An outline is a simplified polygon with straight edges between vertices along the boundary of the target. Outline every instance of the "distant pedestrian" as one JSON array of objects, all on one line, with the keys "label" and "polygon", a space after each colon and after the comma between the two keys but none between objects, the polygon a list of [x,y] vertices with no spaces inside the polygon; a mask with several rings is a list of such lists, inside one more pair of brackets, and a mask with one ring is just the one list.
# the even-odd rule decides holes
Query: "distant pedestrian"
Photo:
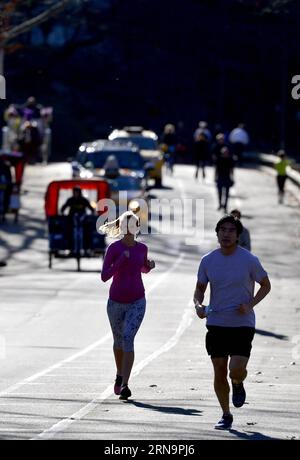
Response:
[{"label": "distant pedestrian", "polygon": [[21,109],[23,113],[23,116],[25,120],[39,119],[41,116],[41,111],[42,107],[41,105],[37,103],[36,98],[30,95]]},{"label": "distant pedestrian", "polygon": [[[246,394],[243,383],[247,375],[247,366],[252,346],[252,342],[255,332],[255,317],[254,308],[270,291],[271,287],[269,279],[258,258],[248,251],[238,246],[238,238],[243,228],[239,220],[228,215],[220,219],[216,226],[216,232],[220,248],[213,251],[203,257],[198,270],[198,279],[194,295],[194,300],[197,316],[202,319],[206,317],[207,321],[206,349],[211,358],[214,369],[214,387],[222,412],[222,419],[215,425],[215,429],[230,429],[233,422],[233,417],[230,410],[229,399],[230,389],[227,378],[228,370],[232,385],[232,402],[235,407],[242,407],[246,398]],[[210,298],[209,307],[204,307],[202,304],[208,283],[210,283]],[[254,296],[255,283],[261,284],[259,289]]]},{"label": "distant pedestrian", "polygon": [[37,125],[36,121],[25,121],[21,127],[19,140],[21,151],[23,152],[25,161],[28,163],[33,164],[39,159],[41,142],[41,137]]},{"label": "distant pedestrian", "polygon": [[166,167],[172,175],[174,165],[176,162],[176,154],[177,144],[178,140],[175,126],[169,123],[165,125],[161,138],[161,145],[164,152],[164,158],[166,163]]},{"label": "distant pedestrian", "polygon": [[2,144],[3,150],[10,151],[13,144],[17,141],[21,124],[21,117],[16,107],[12,104],[4,111],[4,119],[6,122],[7,126],[3,128],[2,135],[3,135]]},{"label": "distant pedestrian", "polygon": [[237,158],[237,159],[241,165],[242,165],[244,152],[247,147],[249,143],[249,136],[247,132],[243,123],[240,123],[237,127],[232,130],[229,135],[229,141],[232,145],[233,147],[233,151]]},{"label": "distant pedestrian", "polygon": [[205,166],[207,165],[209,158],[209,148],[210,148],[208,139],[205,133],[201,132],[196,136],[195,140],[193,148],[194,148],[194,159],[195,169],[195,179],[198,179],[198,174],[200,166],[202,169],[202,176],[204,180],[205,178]]},{"label": "distant pedestrian", "polygon": [[278,196],[278,200],[279,204],[282,204],[283,202],[285,190],[285,184],[287,177],[287,168],[290,164],[291,163],[287,160],[286,155],[284,150],[279,150],[278,155],[278,160],[275,164],[275,168],[277,172],[277,178]]},{"label": "distant pedestrian", "polygon": [[216,163],[217,159],[221,156],[221,149],[224,147],[228,147],[225,140],[225,134],[223,133],[219,133],[216,135],[216,139],[215,142],[212,147],[212,157],[213,163]]},{"label": "distant pedestrian", "polygon": [[195,142],[199,135],[199,134],[204,133],[209,143],[212,141],[212,136],[211,132],[208,127],[208,123],[205,121],[200,121],[197,128],[194,133],[194,140]]},{"label": "distant pedestrian", "polygon": [[5,222],[5,216],[8,210],[9,206],[11,192],[12,186],[12,177],[9,164],[0,157],[0,222]]},{"label": "distant pedestrian", "polygon": [[106,282],[113,277],[113,281],[110,288],[107,311],[114,339],[113,350],[117,369],[114,389],[115,395],[120,395],[120,399],[127,399],[132,395],[128,385],[129,379],[134,361],[134,339],[144,318],[146,306],[145,292],[141,273],[147,273],[155,267],[155,262],[148,259],[148,247],[135,239],[139,231],[139,219],[132,211],[126,211],[116,221],[110,222],[100,227],[101,231],[112,237],[121,237],[119,241],[114,242],[108,247],[105,255],[101,277],[102,281]]},{"label": "distant pedestrian", "polygon": [[229,196],[229,189],[233,186],[234,182],[233,176],[234,172],[234,161],[229,151],[228,147],[221,147],[220,155],[217,159],[215,163],[215,178],[217,186],[218,194],[219,205],[218,210],[224,208],[225,214],[227,211],[227,207]]},{"label": "distant pedestrian", "polygon": [[[251,242],[250,233],[248,229],[243,225],[243,230],[241,234],[239,236],[239,240],[238,244],[245,249],[246,249],[249,251],[251,251]],[[241,217],[242,217],[241,213],[242,212],[237,209],[233,209],[230,213],[231,216],[238,218],[241,222]]]}]

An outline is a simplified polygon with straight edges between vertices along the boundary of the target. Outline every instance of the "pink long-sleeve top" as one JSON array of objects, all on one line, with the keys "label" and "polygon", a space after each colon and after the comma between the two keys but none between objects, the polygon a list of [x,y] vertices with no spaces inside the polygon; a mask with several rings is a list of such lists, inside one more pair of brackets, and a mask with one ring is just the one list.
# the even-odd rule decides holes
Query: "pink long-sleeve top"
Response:
[{"label": "pink long-sleeve top", "polygon": [[[147,259],[148,249],[146,245],[140,242],[136,242],[134,246],[130,247],[126,246],[121,239],[109,245],[107,249],[104,260],[101,276],[102,281],[106,282],[113,276],[113,281],[110,288],[109,295],[110,299],[122,303],[131,303],[145,296],[145,292],[141,274],[142,273],[149,273],[150,269],[147,265]],[[124,251],[129,251],[129,258],[125,257]]]}]

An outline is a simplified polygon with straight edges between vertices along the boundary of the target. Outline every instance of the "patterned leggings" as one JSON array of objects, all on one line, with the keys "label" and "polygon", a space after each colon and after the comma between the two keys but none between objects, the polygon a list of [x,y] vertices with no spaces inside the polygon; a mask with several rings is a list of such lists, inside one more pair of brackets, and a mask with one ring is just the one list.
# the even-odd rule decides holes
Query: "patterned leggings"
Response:
[{"label": "patterned leggings", "polygon": [[114,339],[114,348],[121,349],[125,352],[134,352],[134,339],[144,317],[146,305],[146,299],[144,297],[134,302],[127,304],[116,302],[108,298],[107,311],[113,335]]}]

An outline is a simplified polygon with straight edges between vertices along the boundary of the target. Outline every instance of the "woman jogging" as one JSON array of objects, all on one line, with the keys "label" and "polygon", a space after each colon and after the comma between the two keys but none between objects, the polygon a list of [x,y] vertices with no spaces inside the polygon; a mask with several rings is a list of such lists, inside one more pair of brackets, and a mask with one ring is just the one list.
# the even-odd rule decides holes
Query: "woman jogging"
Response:
[{"label": "woman jogging", "polygon": [[128,386],[128,382],[134,361],[134,339],[144,317],[146,304],[145,293],[141,273],[147,273],[155,267],[155,262],[147,259],[148,249],[146,245],[134,239],[139,231],[139,219],[131,210],[122,214],[116,221],[110,222],[100,227],[101,231],[112,237],[123,237],[109,245],[105,255],[101,278],[105,282],[113,276],[113,281],[110,288],[107,311],[114,339],[113,349],[117,370],[114,391],[116,395],[120,395],[120,399],[126,399],[132,395]]}]

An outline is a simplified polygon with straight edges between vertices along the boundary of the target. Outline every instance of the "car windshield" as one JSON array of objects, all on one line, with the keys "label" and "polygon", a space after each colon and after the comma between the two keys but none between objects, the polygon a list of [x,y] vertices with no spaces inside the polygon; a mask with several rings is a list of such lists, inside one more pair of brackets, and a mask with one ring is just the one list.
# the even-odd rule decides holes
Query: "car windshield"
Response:
[{"label": "car windshield", "polygon": [[140,148],[138,149],[147,150],[158,150],[157,143],[155,140],[148,137],[138,136],[129,136],[127,137],[118,137],[114,140],[116,140],[120,142],[131,142],[138,146]]},{"label": "car windshield", "polygon": [[94,168],[98,169],[103,167],[108,156],[113,155],[115,156],[119,164],[119,168],[125,168],[135,170],[142,170],[144,167],[144,163],[142,158],[138,152],[121,150],[118,151],[106,150],[88,153],[84,152],[79,152],[77,159],[83,166],[93,169]]}]

